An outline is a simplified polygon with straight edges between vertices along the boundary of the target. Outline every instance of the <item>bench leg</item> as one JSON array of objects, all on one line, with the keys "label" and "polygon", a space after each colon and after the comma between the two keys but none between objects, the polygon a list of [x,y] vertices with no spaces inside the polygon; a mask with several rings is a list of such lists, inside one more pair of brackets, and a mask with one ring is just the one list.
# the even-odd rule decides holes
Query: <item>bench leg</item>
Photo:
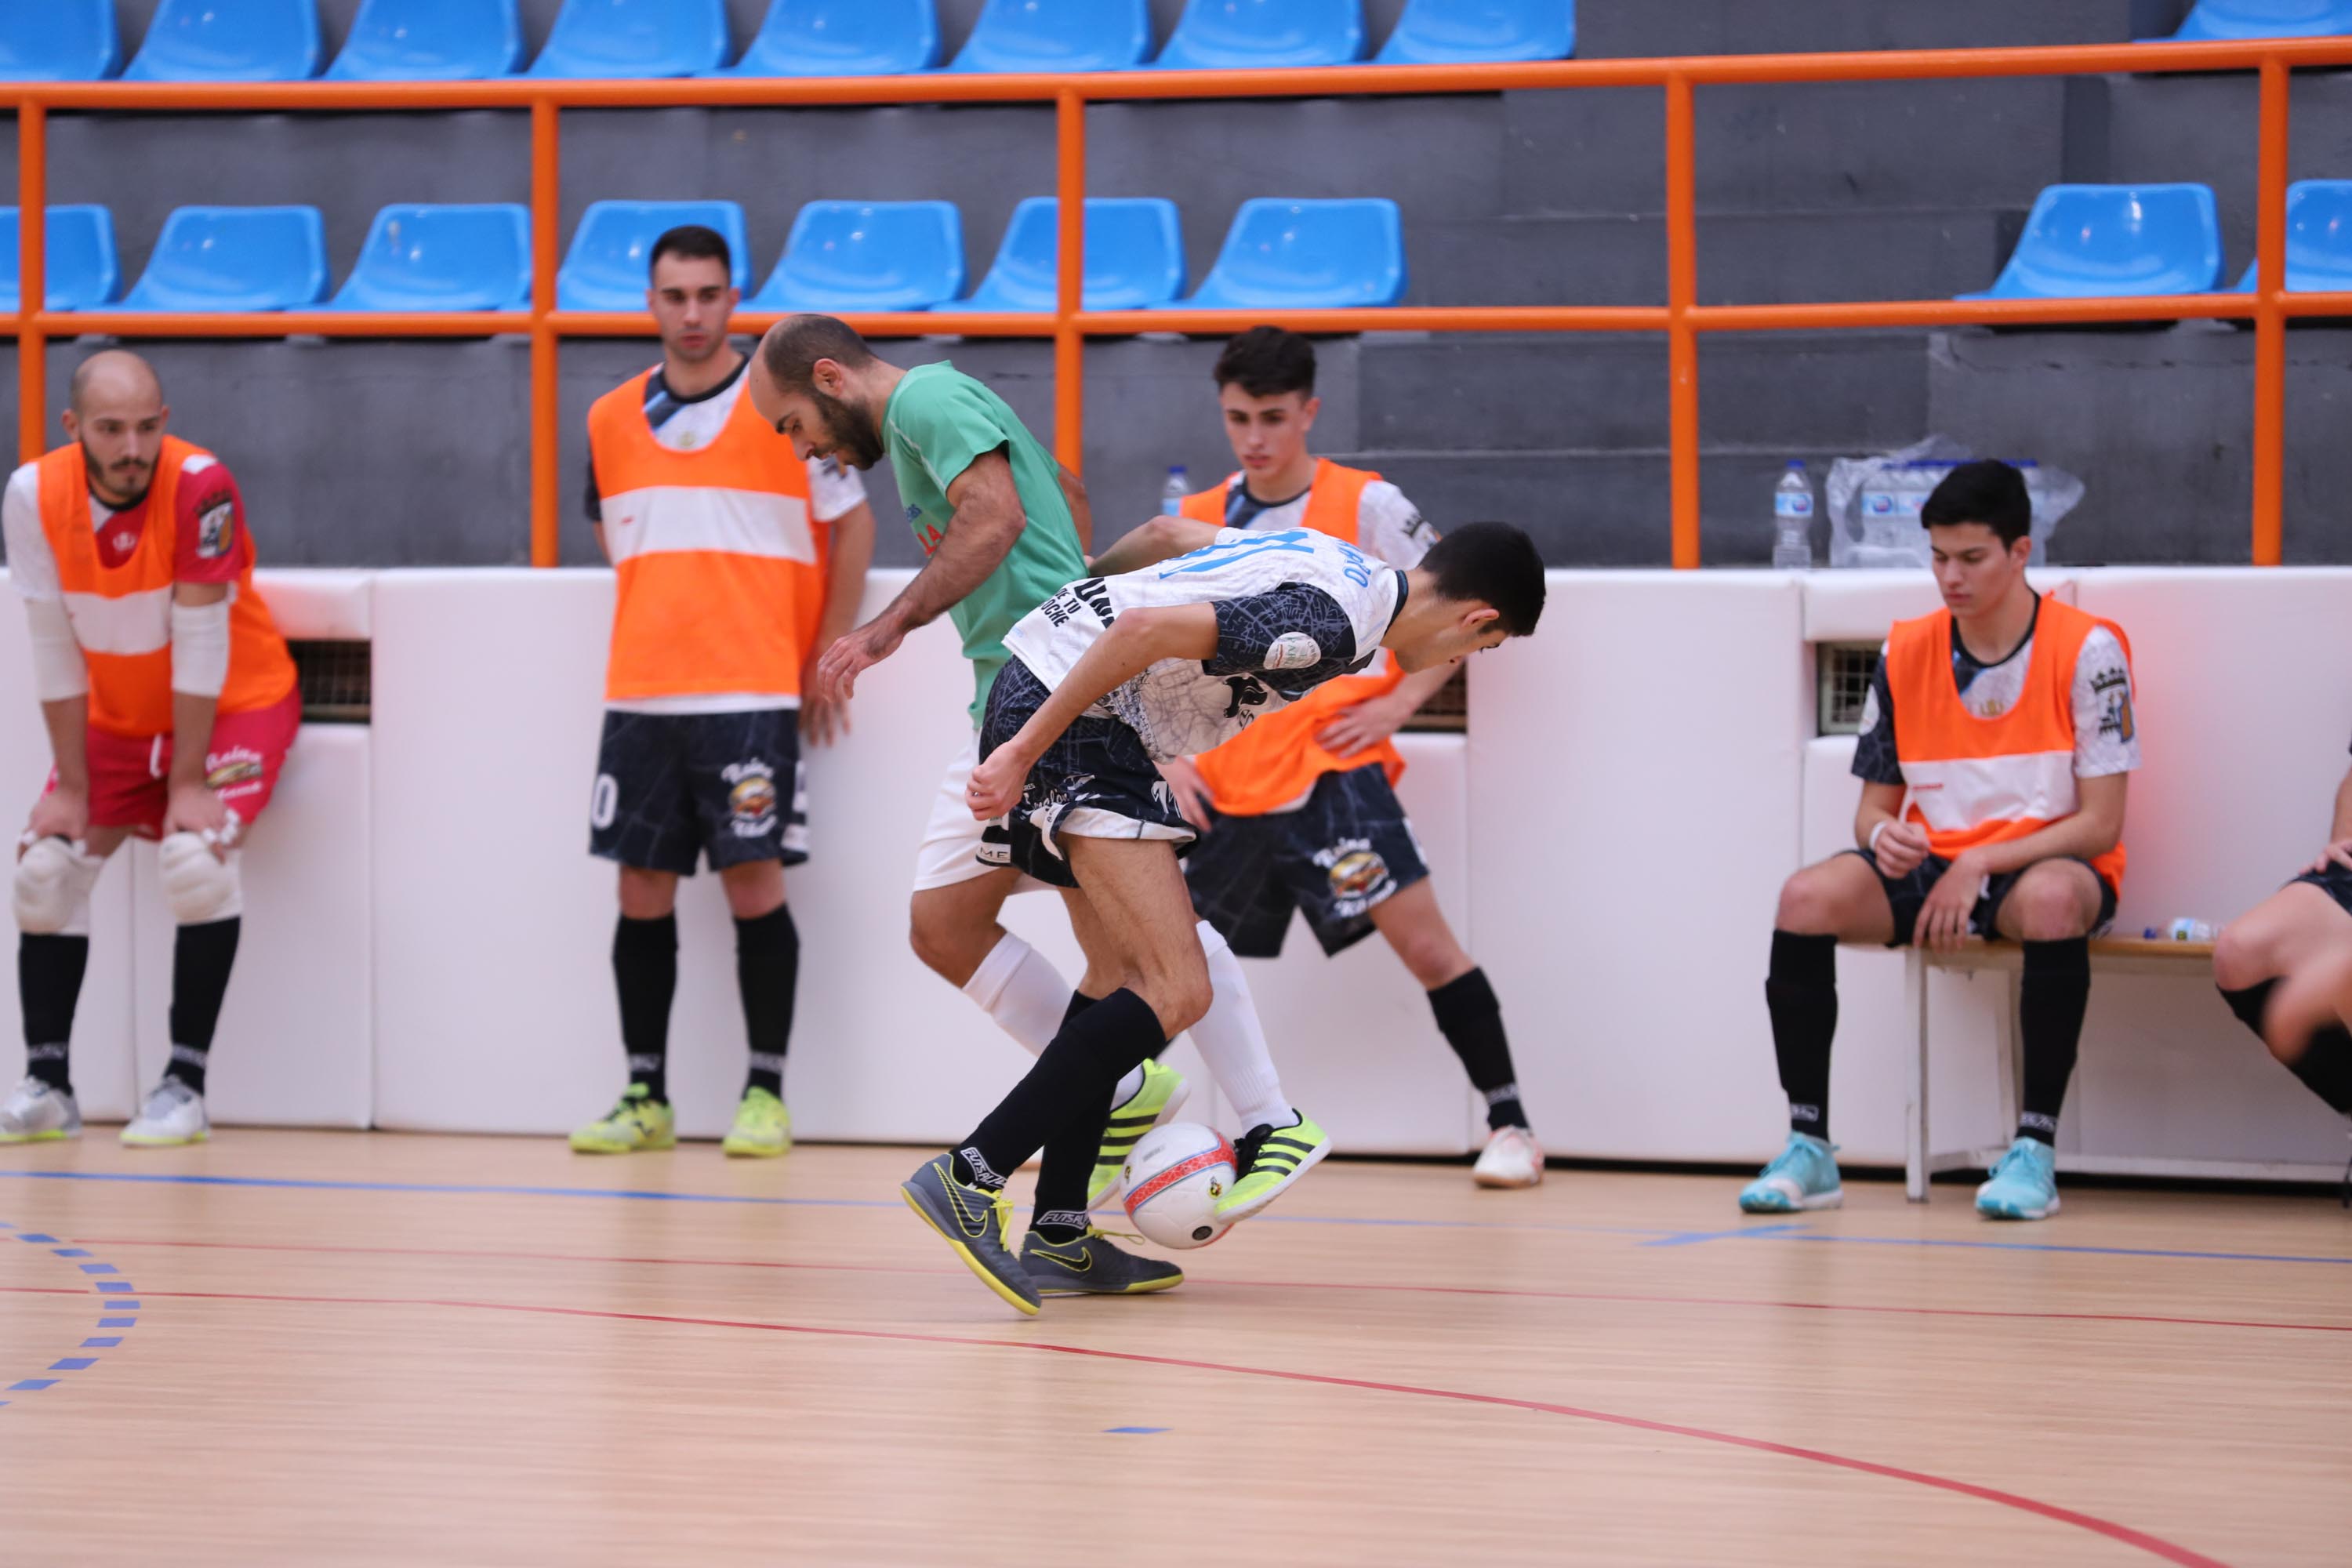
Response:
[{"label": "bench leg", "polygon": [[1928,1062],[1929,1042],[1927,956],[1916,946],[1906,951],[1905,1014],[1916,1032],[1909,1060],[1910,1091],[1906,1113],[1906,1194],[1911,1202],[1927,1202],[1929,1183],[1928,1107]]},{"label": "bench leg", "polygon": [[2001,990],[1997,1002],[1996,1047],[2000,1112],[2003,1120],[1997,1137],[2002,1142],[2013,1136],[2020,1114],[2021,1071],[2020,1015],[2020,975],[2004,968],[1998,976]]}]

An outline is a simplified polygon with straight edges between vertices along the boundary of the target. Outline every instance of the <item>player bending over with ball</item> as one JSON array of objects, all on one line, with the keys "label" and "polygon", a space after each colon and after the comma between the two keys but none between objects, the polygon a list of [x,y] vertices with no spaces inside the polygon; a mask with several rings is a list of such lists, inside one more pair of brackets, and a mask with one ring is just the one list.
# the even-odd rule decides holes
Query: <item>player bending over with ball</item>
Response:
[{"label": "player bending over with ball", "polygon": [[[1042,880],[1082,892],[1069,906],[1125,963],[1124,984],[1071,1016],[1027,1074],[960,1146],[924,1163],[901,1188],[908,1202],[994,1291],[1025,1315],[1040,1310],[1038,1286],[1010,1247],[1006,1175],[1067,1130],[1090,1144],[1114,1085],[1203,1014],[1212,984],[1178,856],[1194,837],[1157,764],[1207,751],[1326,682],[1367,668],[1382,647],[1407,673],[1436,668],[1534,632],[1546,596],[1542,563],[1528,535],[1504,523],[1470,524],[1442,541],[1410,572],[1387,567],[1339,539],[1305,529],[1259,534],[1170,517],[1145,525],[1094,561],[1097,574],[1066,586],[1019,621],[1004,638],[1009,657],[990,694],[967,800],[975,820],[1003,820],[1013,866]],[[1051,1150],[1035,1200],[1039,1211],[1083,1206],[1083,1194],[1050,1194]],[[1230,1223],[1264,1202],[1236,1190],[1217,1210]]]}]

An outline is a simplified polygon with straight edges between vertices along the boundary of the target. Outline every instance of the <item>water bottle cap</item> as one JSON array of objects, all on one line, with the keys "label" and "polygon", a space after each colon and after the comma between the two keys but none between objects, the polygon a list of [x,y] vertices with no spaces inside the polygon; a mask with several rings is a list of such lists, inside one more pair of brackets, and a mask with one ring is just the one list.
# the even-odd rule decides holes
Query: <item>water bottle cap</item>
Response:
[{"label": "water bottle cap", "polygon": [[1171,465],[1167,471],[1172,477],[1181,476],[1186,473],[1186,468],[1181,465]]},{"label": "water bottle cap", "polygon": [[1805,470],[1805,463],[1801,459],[1792,459],[1788,462],[1787,466],[1788,469],[1801,472]]}]

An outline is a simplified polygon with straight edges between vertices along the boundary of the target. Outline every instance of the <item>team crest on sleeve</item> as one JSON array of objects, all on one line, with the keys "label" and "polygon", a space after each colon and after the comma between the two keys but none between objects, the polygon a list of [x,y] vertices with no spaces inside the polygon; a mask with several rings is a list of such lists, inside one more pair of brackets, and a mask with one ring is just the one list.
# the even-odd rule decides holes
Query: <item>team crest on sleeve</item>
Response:
[{"label": "team crest on sleeve", "polygon": [[225,497],[204,511],[199,518],[195,552],[202,558],[214,559],[226,554],[231,547],[234,535],[234,500]]},{"label": "team crest on sleeve", "polygon": [[1307,633],[1295,630],[1282,634],[1268,647],[1263,664],[1267,670],[1277,671],[1311,668],[1322,659],[1322,651],[1315,638]]}]

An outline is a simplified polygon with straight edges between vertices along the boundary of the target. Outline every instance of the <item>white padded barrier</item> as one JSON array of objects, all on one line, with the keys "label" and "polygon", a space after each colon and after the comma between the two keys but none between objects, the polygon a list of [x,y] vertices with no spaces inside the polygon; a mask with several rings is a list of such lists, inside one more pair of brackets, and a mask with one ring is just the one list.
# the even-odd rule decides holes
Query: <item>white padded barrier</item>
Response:
[{"label": "white padded barrier", "polygon": [[1784,1125],[1760,986],[1779,887],[1798,863],[1801,739],[1810,732],[1812,672],[1803,652],[1801,593],[1790,576],[1762,573],[1554,572],[1538,636],[1473,660],[1468,766],[1472,918],[1479,952],[1503,998],[1529,1105],[1553,1152],[1637,1159],[1760,1161],[1782,1142]]}]

